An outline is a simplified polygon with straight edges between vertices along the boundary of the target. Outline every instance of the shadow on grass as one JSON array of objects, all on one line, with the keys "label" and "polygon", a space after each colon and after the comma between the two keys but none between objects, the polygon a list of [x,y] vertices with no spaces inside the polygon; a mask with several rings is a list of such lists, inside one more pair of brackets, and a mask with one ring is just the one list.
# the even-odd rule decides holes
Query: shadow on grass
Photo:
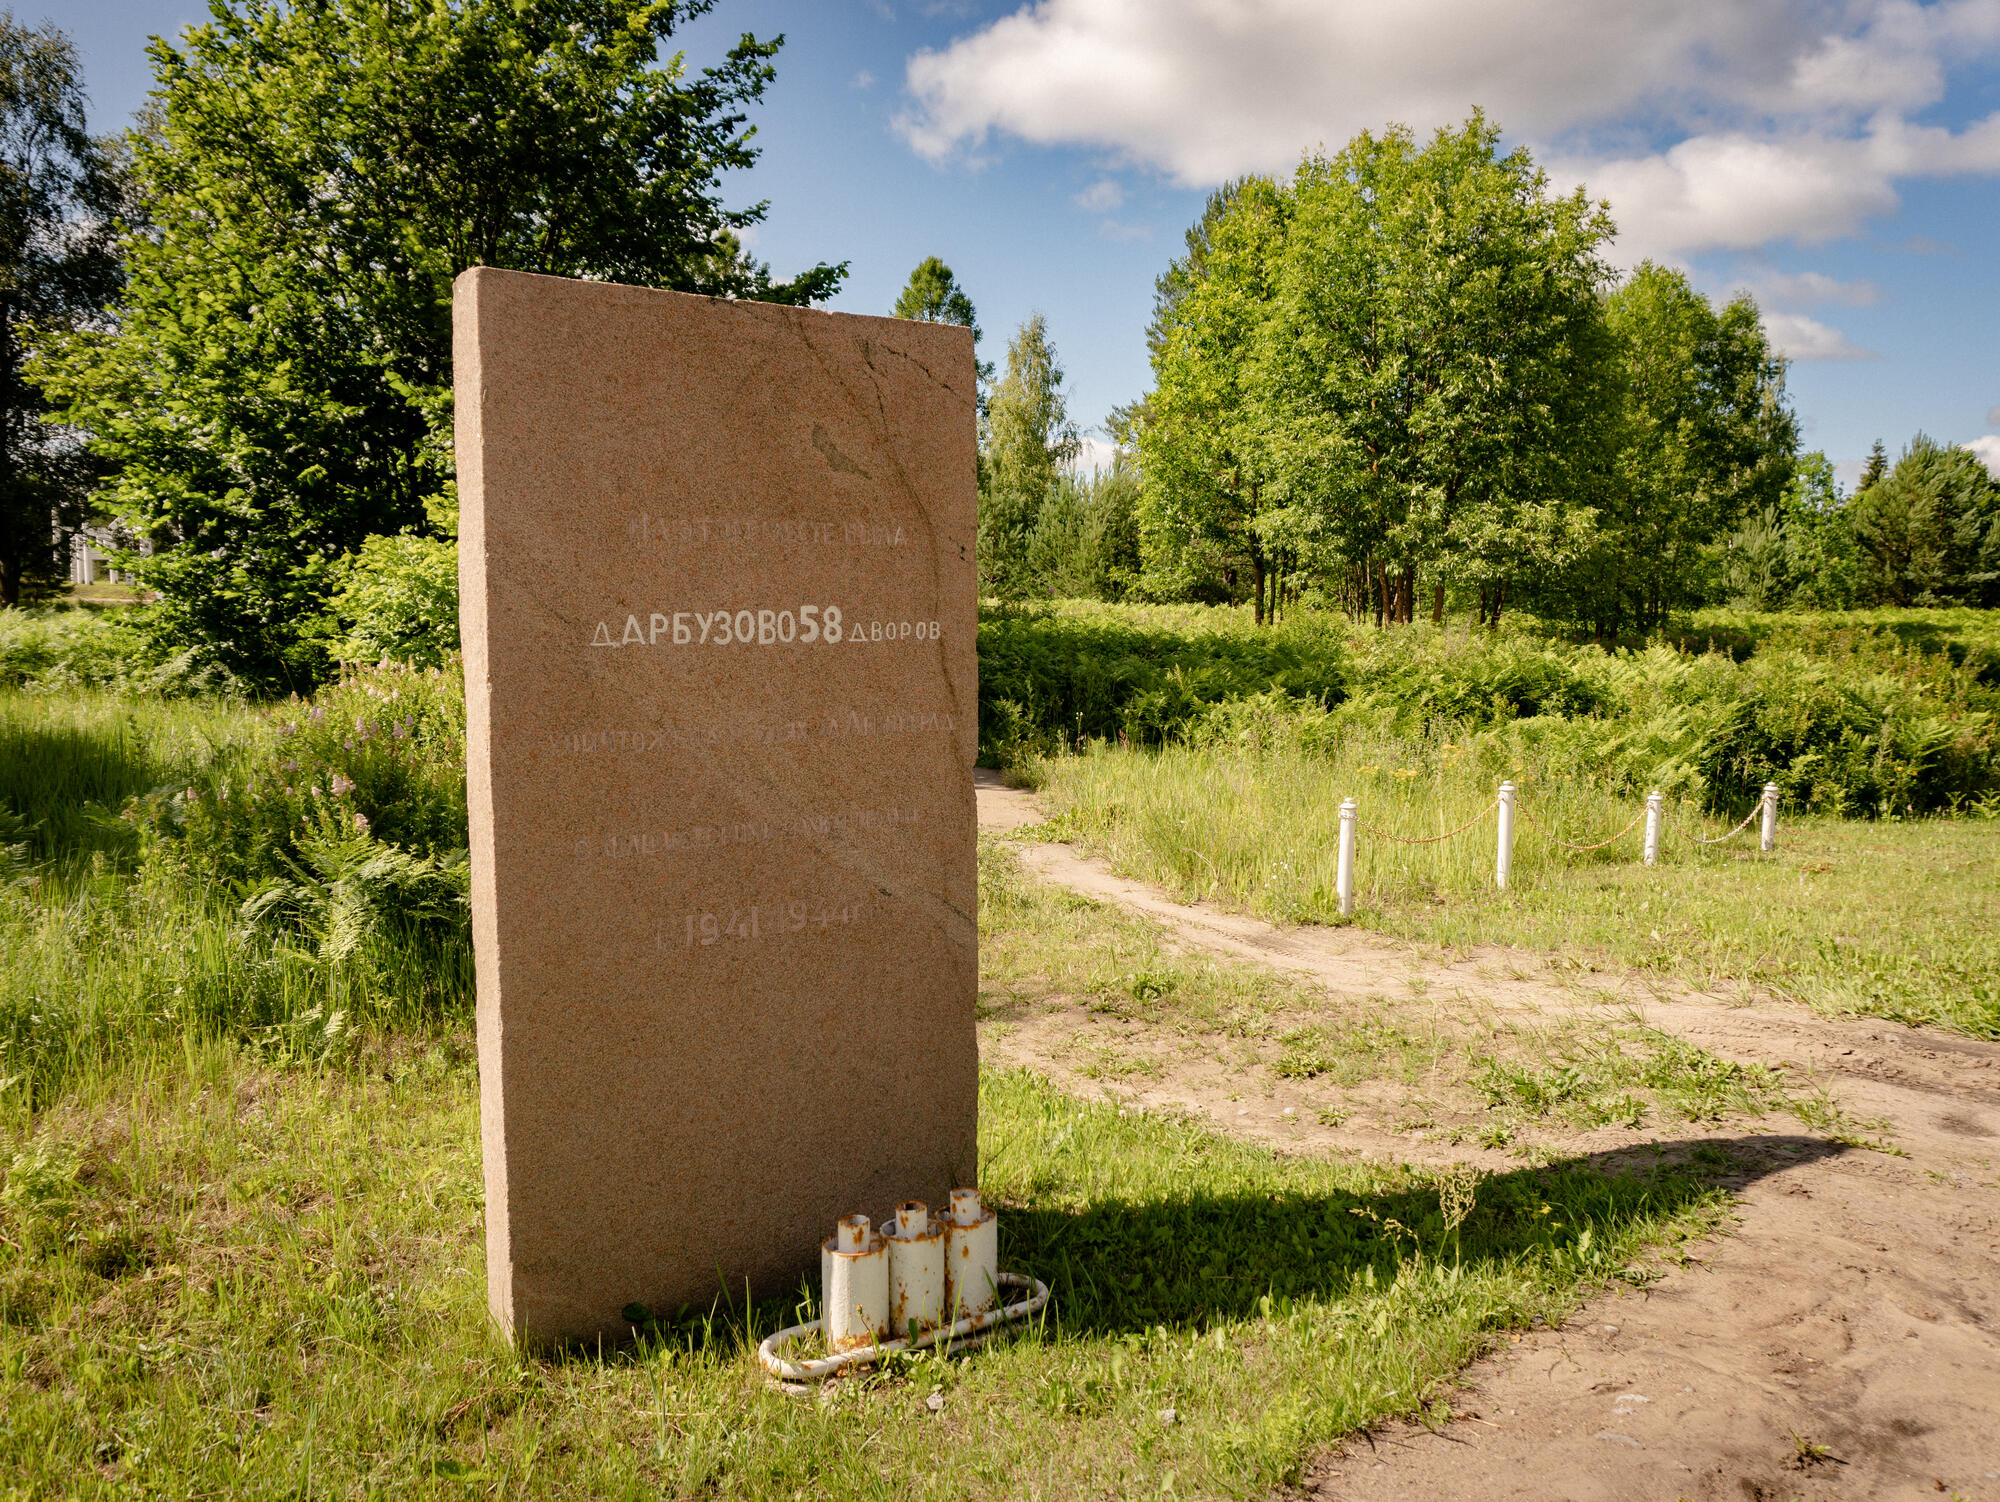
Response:
[{"label": "shadow on grass", "polygon": [[149,791],[171,776],[173,771],[156,760],[128,719],[102,724],[40,723],[0,718],[0,835],[0,843],[27,843],[35,860],[55,860],[103,851],[114,855],[130,850],[133,834],[114,815],[131,796]]},{"label": "shadow on grass", "polygon": [[[1486,1177],[1478,1183],[1475,1206],[1454,1238],[1445,1223],[1438,1189],[1426,1186],[1388,1195],[1270,1193],[1169,1195],[1140,1201],[1105,1200],[1076,1211],[1000,1199],[1001,1266],[1041,1278],[1051,1286],[1050,1326],[1066,1334],[1096,1338],[1142,1332],[1157,1325],[1199,1329],[1215,1322],[1256,1316],[1262,1300],[1308,1300],[1344,1297],[1360,1285],[1387,1286],[1403,1263],[1417,1256],[1459,1261],[1468,1274],[1538,1258],[1571,1260],[1579,1276],[1602,1277],[1618,1273],[1629,1234],[1770,1174],[1843,1154],[1844,1144],[1806,1135],[1745,1135],[1655,1142]],[[709,1307],[635,1325],[641,1348],[705,1351],[727,1359],[776,1329],[804,1319],[809,1289],[780,1298],[749,1300],[741,1289]]]},{"label": "shadow on grass", "polygon": [[[1253,1316],[1262,1300],[1339,1297],[1372,1271],[1377,1282],[1393,1278],[1399,1264],[1417,1254],[1459,1261],[1469,1271],[1537,1256],[1586,1258],[1591,1246],[1605,1253],[1641,1224],[1673,1215],[1711,1197],[1715,1190],[1847,1151],[1841,1144],[1808,1136],[1745,1136],[1662,1142],[1487,1177],[1478,1185],[1476,1205],[1455,1238],[1445,1224],[1438,1189],[1428,1187],[1382,1196],[1279,1194],[1236,1196],[1191,1195],[1143,1203],[1101,1203],[1077,1213],[1008,1206],[1002,1218],[1003,1265],[1031,1270],[1051,1284],[1055,1325],[1075,1334],[1111,1334]],[[1620,1265],[1614,1256],[1597,1270],[1610,1274]]]}]

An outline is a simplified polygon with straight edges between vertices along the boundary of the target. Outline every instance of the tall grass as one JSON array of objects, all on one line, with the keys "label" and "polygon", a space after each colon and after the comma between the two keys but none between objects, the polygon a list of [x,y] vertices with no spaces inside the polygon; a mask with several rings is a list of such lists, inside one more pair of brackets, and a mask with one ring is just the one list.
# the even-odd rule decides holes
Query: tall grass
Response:
[{"label": "tall grass", "polygon": [[214,700],[145,700],[95,690],[55,694],[0,691],[0,843],[26,845],[24,855],[39,861],[63,861],[100,852],[128,858],[136,849],[133,829],[116,817],[131,798],[165,787],[184,786],[203,778],[211,766],[252,737],[256,718],[239,704]]},{"label": "tall grass", "polygon": [[[1121,851],[1144,851],[1149,868],[1175,885],[1292,922],[1336,922],[1339,804],[1350,796],[1359,804],[1355,892],[1363,909],[1394,902],[1461,901],[1486,896],[1495,881],[1497,784],[1505,776],[1517,785],[1513,865],[1519,881],[1527,885],[1589,867],[1631,862],[1639,852],[1643,826],[1626,829],[1644,805],[1632,792],[1551,771],[1536,760],[1474,737],[1414,741],[1363,734],[1315,747],[1182,745],[1138,752],[1100,745],[1044,766],[1058,831],[1117,842]],[[1662,855],[1670,863],[1718,859],[1695,840],[1722,834],[1730,827],[1687,799],[1669,804]],[[1625,835],[1600,851],[1578,852],[1559,844],[1593,845],[1623,830]]]},{"label": "tall grass", "polygon": [[[177,1039],[238,1037],[275,1056],[320,1055],[349,1046],[368,1023],[417,1024],[462,1013],[470,991],[471,953],[464,901],[462,715],[442,676],[387,672],[333,688],[319,705],[280,704],[258,712],[224,701],[139,699],[102,693],[0,693],[0,1084],[46,1102],[72,1080]],[[372,836],[370,818],[402,842]]]},{"label": "tall grass", "polygon": [[[1849,820],[1784,814],[1777,853],[1760,856],[1754,827],[1721,844],[1699,845],[1735,824],[1684,799],[1671,803],[1658,866],[1640,864],[1641,825],[1600,851],[1571,852],[1555,839],[1591,845],[1622,830],[1641,809],[1638,795],[1563,767],[1495,757],[1505,741],[1349,739],[1311,748],[1282,744],[1104,748],[1039,764],[1057,835],[1081,838],[1131,874],[1286,922],[1337,923],[1338,805],[1352,795],[1366,824],[1357,838],[1355,921],[1362,926],[1429,943],[1511,945],[1676,976],[1703,986],[1751,982],[1832,1010],[1868,1012],[2000,1038],[2000,820]],[[1512,884],[1505,894],[1494,889],[1496,781],[1506,774],[1520,785]],[[1430,845],[1397,843],[1454,829],[1475,818],[1472,830]]]}]

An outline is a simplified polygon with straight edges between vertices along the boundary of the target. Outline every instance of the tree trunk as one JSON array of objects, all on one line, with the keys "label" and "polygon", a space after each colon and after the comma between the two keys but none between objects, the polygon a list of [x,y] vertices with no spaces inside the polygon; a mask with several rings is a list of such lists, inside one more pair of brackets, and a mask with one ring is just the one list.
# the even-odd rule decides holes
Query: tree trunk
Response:
[{"label": "tree trunk", "polygon": [[1503,580],[1498,584],[1493,602],[1491,614],[1491,627],[1497,630],[1500,622],[1501,611],[1505,601],[1506,593],[1506,582]]},{"label": "tree trunk", "polygon": [[1432,624],[1441,628],[1444,623],[1445,597],[1445,586],[1441,583],[1434,585],[1432,612]]},{"label": "tree trunk", "polygon": [[1262,557],[1253,552],[1251,562],[1253,577],[1254,613],[1254,623],[1260,627],[1265,623],[1265,585],[1266,571]]},{"label": "tree trunk", "polygon": [[1373,587],[1375,624],[1378,630],[1385,626],[1389,604],[1389,584],[1385,565],[1375,561],[1373,565],[1373,578],[1371,582]]},{"label": "tree trunk", "polygon": [[[11,292],[0,292],[0,531],[9,537],[0,556],[0,607],[11,608],[19,605],[24,567],[24,550],[18,547],[22,519],[6,515],[4,510],[15,504],[15,466],[13,414],[9,400],[20,387],[16,378],[17,352],[14,341],[14,300]],[[41,523],[46,527],[50,518],[44,512]]]}]

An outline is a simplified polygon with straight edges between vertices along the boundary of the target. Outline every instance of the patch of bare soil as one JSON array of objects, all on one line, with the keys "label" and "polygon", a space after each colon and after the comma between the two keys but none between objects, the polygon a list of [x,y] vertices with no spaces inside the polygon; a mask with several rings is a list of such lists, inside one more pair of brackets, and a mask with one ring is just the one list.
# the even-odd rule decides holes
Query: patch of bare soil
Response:
[{"label": "patch of bare soil", "polygon": [[[1490,1022],[1496,1037],[1513,1027],[1646,1024],[1737,1063],[1782,1066],[1792,1080],[1814,1081],[1887,1152],[1833,1143],[1785,1115],[1731,1122],[1727,1136],[1739,1217],[1735,1232],[1642,1289],[1619,1287],[1586,1303],[1565,1326],[1512,1338],[1464,1372],[1452,1423],[1434,1431],[1398,1423],[1355,1437],[1312,1468],[1299,1495],[1319,1499],[1462,1498],[1584,1499],[2000,1498],[2000,1047],[1876,1020],[1829,1019],[1776,999],[1725,1000],[1639,976],[1577,975],[1539,956],[1499,949],[1439,958],[1347,929],[1282,929],[1204,904],[1181,904],[1061,845],[1022,843],[1019,858],[1038,877],[1154,919],[1178,946],[1289,970],[1340,1001],[1392,1008],[1406,1026],[1432,1009]],[[1080,1091],[1200,1112],[1218,1128],[1288,1148],[1513,1168],[1519,1161],[1452,1128],[1473,1107],[1424,1074],[1333,1096],[1321,1081],[1279,1079],[1268,1041],[1189,1036],[1068,1005],[1021,1008],[988,1027],[982,1050],[994,1062],[1030,1064]],[[1558,1123],[1537,1132],[1537,1149],[1562,1154],[1680,1151],[1697,1135],[1655,1124],[1564,1131]],[[1038,818],[1032,797],[982,777],[981,827],[1000,833]]]}]

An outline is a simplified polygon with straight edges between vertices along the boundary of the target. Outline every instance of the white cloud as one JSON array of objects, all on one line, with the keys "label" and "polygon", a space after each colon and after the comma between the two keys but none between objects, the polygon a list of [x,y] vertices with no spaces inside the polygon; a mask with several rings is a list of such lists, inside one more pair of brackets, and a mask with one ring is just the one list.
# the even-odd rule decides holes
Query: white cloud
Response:
[{"label": "white cloud", "polygon": [[1874,283],[1867,281],[1845,282],[1818,272],[1786,273],[1766,270],[1753,273],[1738,279],[1735,285],[1750,293],[1762,307],[1807,307],[1831,304],[1845,306],[1871,306],[1880,301],[1880,292]]},{"label": "white cloud", "polygon": [[851,82],[853,87],[860,90],[866,90],[872,88],[876,80],[875,76],[865,68],[855,74]]},{"label": "white cloud", "polygon": [[906,64],[911,105],[897,123],[916,151],[941,161],[1000,134],[1036,144],[1082,146],[1161,171],[1185,186],[1207,186],[1249,171],[1288,171],[1304,150],[1397,120],[1421,132],[1460,120],[1476,104],[1551,165],[1551,175],[1609,197],[1621,225],[1621,259],[1834,238],[1897,206],[1897,182],[1907,177],[2000,172],[2000,113],[1955,132],[1908,121],[1945,96],[1950,68],[2000,48],[2000,0],[1687,0],[1665,5],[1629,0],[1345,0],[1037,0],[939,50],[918,51]]},{"label": "white cloud", "polygon": [[1990,472],[1996,479],[2000,479],[2000,436],[1985,435],[1971,440],[1963,445],[1981,459]]},{"label": "white cloud", "polygon": [[1097,471],[1111,468],[1118,446],[1106,436],[1092,431],[1082,435],[1080,448],[1076,463],[1077,473],[1087,476]]},{"label": "white cloud", "polygon": [[1762,315],[1763,324],[1774,346],[1784,355],[1795,362],[1878,359],[1877,352],[1854,345],[1838,330],[1802,314],[1766,311]]},{"label": "white cloud", "polygon": [[1073,202],[1090,212],[1107,213],[1122,207],[1125,197],[1123,189],[1116,181],[1109,178],[1102,178],[1074,196]]},{"label": "white cloud", "polygon": [[1986,418],[1987,425],[1992,428],[2000,429],[2000,404],[1989,409]]}]

